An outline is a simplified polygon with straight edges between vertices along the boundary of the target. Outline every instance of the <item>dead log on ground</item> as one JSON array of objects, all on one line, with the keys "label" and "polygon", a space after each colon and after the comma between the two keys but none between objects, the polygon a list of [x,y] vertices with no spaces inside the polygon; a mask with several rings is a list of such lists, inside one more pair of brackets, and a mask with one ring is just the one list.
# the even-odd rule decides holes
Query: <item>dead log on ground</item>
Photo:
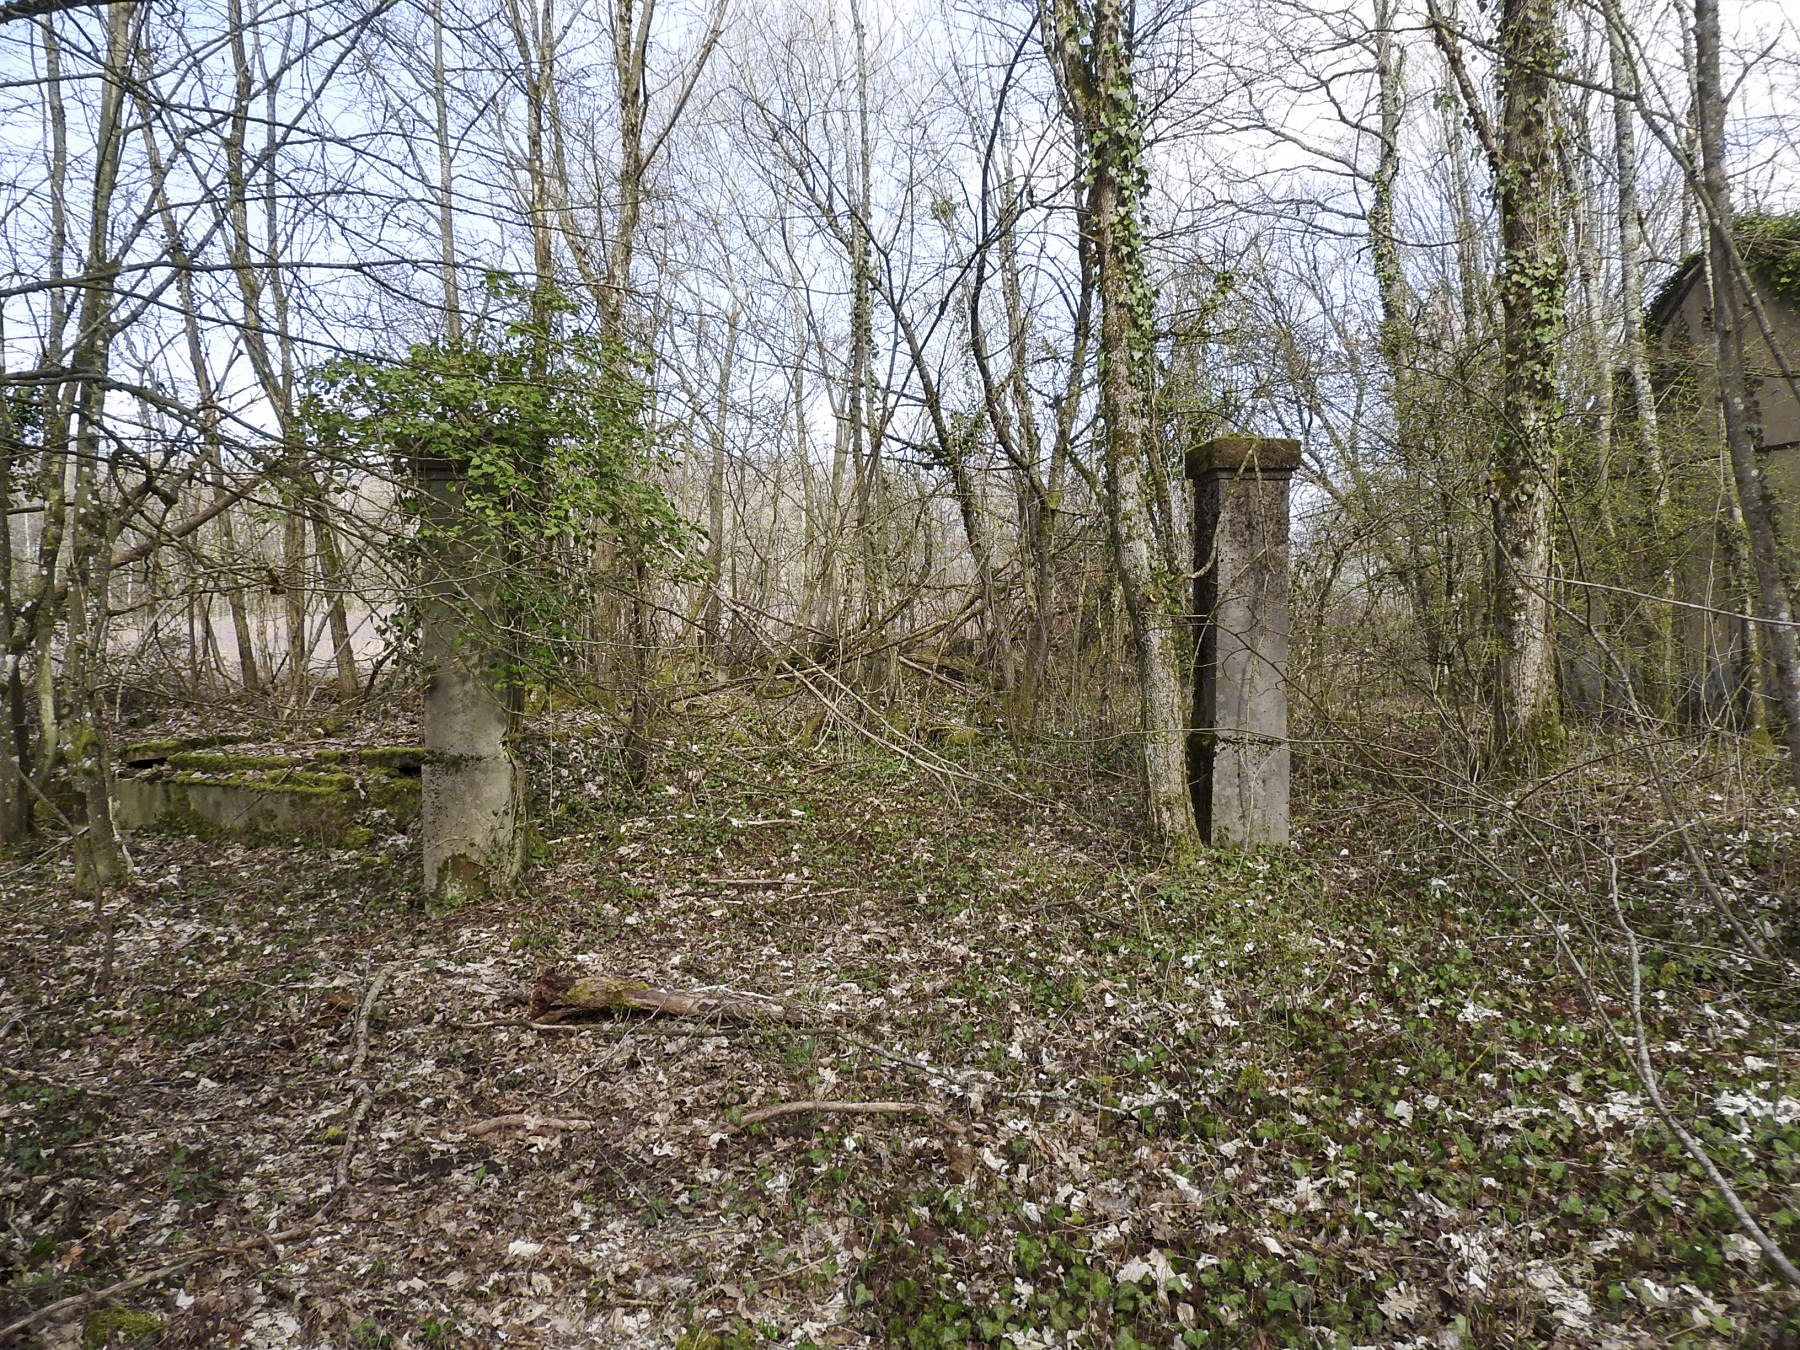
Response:
[{"label": "dead log on ground", "polygon": [[809,1019],[778,1001],[744,993],[713,990],[686,991],[657,988],[645,982],[606,975],[571,976],[563,971],[545,970],[529,996],[529,1019],[535,1023],[558,1024],[610,1015],[665,1015],[718,1021],[803,1023]]}]

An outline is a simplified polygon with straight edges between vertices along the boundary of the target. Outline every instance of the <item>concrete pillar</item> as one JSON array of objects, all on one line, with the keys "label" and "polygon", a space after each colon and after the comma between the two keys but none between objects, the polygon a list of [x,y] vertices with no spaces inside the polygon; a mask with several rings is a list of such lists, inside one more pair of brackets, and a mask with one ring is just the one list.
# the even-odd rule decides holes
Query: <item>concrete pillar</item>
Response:
[{"label": "concrete pillar", "polygon": [[1291,478],[1301,459],[1297,440],[1236,436],[1207,441],[1190,452],[1186,468],[1194,489],[1197,652],[1190,754],[1190,777],[1198,825],[1208,845],[1250,847],[1289,842],[1289,756],[1286,683],[1289,630],[1289,499]]},{"label": "concrete pillar", "polygon": [[515,724],[501,680],[496,563],[464,538],[463,478],[455,467],[437,460],[418,464],[422,530],[421,657],[430,674],[424,701],[422,728],[426,754],[422,767],[421,822],[426,895],[454,905],[507,891],[523,864],[522,771],[513,745]]}]

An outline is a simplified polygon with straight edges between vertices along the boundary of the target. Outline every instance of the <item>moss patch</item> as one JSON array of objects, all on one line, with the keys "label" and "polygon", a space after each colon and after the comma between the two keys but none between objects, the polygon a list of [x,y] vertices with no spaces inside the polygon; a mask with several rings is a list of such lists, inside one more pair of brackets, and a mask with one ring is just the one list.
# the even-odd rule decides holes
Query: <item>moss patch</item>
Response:
[{"label": "moss patch", "polygon": [[100,1350],[104,1347],[148,1345],[160,1342],[163,1332],[163,1320],[152,1315],[125,1309],[112,1308],[98,1310],[90,1314],[84,1323],[81,1340],[82,1350]]},{"label": "moss patch", "polygon": [[244,743],[256,738],[248,733],[233,733],[193,738],[176,738],[154,739],[130,743],[123,747],[119,756],[122,763],[138,765],[160,762],[176,754]]}]

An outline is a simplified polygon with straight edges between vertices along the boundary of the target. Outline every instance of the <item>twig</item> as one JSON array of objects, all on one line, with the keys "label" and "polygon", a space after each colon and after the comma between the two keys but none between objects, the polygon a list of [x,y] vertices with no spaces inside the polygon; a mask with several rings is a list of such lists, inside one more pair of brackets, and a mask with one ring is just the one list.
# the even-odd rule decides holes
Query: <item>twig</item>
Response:
[{"label": "twig", "polygon": [[271,1234],[262,1234],[230,1246],[199,1249],[163,1266],[124,1279],[100,1289],[85,1291],[46,1305],[0,1328],[0,1344],[40,1323],[93,1302],[114,1297],[178,1273],[194,1263],[211,1257],[231,1255],[259,1246],[270,1245],[297,1237],[313,1225],[308,1223]]},{"label": "twig", "polygon": [[573,1131],[600,1128],[605,1122],[591,1119],[554,1117],[523,1113],[497,1116],[468,1127],[466,1132],[470,1137],[478,1138],[509,1129],[521,1129],[530,1134],[549,1130],[564,1130]]},{"label": "twig", "polygon": [[1617,859],[1609,859],[1609,893],[1615,917],[1627,938],[1630,967],[1634,1047],[1620,1046],[1631,1057],[1640,1082],[1656,1116],[1709,1177],[1737,1221],[1740,1231],[1759,1248],[1766,1260],[1789,1284],[1800,1288],[1800,1271],[1754,1218],[1701,1141],[1676,1119],[1663,1097],[1650,1059],[1642,1006],[1642,971],[1637,933],[1626,921],[1620,898]]},{"label": "twig", "polygon": [[369,980],[360,1003],[355,1024],[354,1047],[349,1074],[355,1084],[352,1108],[336,1167],[334,1189],[340,1190],[348,1186],[350,1169],[358,1143],[360,1129],[372,1101],[372,1092],[362,1073],[369,1047],[370,1023],[375,1002],[392,974],[393,966],[385,966]]},{"label": "twig", "polygon": [[828,1113],[857,1115],[944,1114],[944,1108],[934,1103],[887,1101],[849,1101],[811,1099],[781,1103],[747,1112],[741,1117],[740,1128],[789,1116],[811,1113]]},{"label": "twig", "polygon": [[883,1058],[905,1066],[952,1084],[960,1088],[964,1086],[962,1076],[952,1071],[939,1068],[922,1059],[915,1059],[888,1049],[875,1042],[863,1038],[845,1029],[835,1028],[831,1032],[836,1038]]}]

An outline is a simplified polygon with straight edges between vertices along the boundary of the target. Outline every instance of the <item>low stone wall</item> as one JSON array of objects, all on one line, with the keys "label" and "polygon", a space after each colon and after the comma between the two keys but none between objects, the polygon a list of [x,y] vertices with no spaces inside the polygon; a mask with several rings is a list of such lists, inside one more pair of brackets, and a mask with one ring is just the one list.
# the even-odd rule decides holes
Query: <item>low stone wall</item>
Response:
[{"label": "low stone wall", "polygon": [[299,839],[357,848],[372,841],[381,827],[404,828],[419,816],[422,748],[405,746],[274,748],[220,745],[216,740],[209,743],[149,743],[125,747],[115,785],[115,820],[125,830],[164,830],[202,835]]}]

